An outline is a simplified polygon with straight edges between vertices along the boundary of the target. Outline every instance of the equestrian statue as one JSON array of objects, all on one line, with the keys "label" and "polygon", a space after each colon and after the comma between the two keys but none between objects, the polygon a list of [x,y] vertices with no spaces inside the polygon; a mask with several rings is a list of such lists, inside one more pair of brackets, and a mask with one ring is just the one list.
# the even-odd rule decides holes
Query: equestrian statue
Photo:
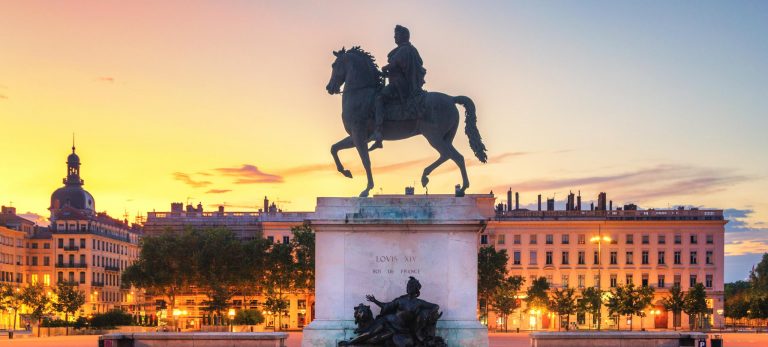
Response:
[{"label": "equestrian statue", "polygon": [[[374,185],[368,151],[383,148],[383,141],[396,141],[422,134],[439,155],[438,159],[424,169],[421,179],[422,186],[427,187],[429,174],[450,158],[459,167],[462,178],[462,186],[457,186],[456,195],[461,197],[469,186],[464,159],[452,144],[459,125],[459,112],[455,104],[465,107],[465,132],[469,139],[470,147],[479,161],[485,163],[487,159],[486,150],[476,124],[477,120],[474,102],[467,96],[452,96],[437,92],[429,92],[422,89],[426,72],[417,49],[410,42],[410,31],[399,24],[395,29],[395,41],[398,46],[388,54],[388,63],[380,71],[373,56],[358,46],[333,52],[335,58],[330,79],[326,87],[328,94],[342,94],[342,121],[348,136],[331,146],[331,152],[338,171],[347,177],[352,178],[351,172],[343,166],[338,156],[339,150],[353,148],[358,151],[367,176],[367,187],[359,195],[366,198]],[[370,141],[375,142],[368,148]],[[390,81],[385,86],[385,79]]]}]

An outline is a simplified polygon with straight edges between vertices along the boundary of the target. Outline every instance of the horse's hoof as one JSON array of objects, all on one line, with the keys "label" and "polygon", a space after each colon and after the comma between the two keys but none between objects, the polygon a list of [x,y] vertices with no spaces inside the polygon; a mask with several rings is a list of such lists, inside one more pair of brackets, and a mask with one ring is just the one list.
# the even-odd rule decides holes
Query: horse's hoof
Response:
[{"label": "horse's hoof", "polygon": [[349,170],[345,170],[341,171],[341,172],[344,176],[348,178],[352,178],[353,177],[351,171]]},{"label": "horse's hoof", "polygon": [[372,144],[368,150],[369,152],[374,150],[377,149],[383,148],[383,145],[381,141],[377,141],[373,145]]},{"label": "horse's hoof", "polygon": [[362,191],[359,196],[360,197],[368,197],[369,193],[369,191],[367,188],[366,190]]},{"label": "horse's hoof", "polygon": [[422,176],[421,182],[422,186],[426,188],[426,187],[429,182],[429,180],[427,176]]}]

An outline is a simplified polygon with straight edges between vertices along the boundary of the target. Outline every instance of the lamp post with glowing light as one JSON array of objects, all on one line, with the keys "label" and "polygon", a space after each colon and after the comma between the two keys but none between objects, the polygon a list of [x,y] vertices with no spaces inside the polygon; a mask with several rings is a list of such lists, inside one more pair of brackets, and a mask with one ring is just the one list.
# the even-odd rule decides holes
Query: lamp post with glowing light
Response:
[{"label": "lamp post with glowing light", "polygon": [[[595,236],[590,239],[590,243],[596,243],[598,246],[598,282],[597,284],[599,292],[602,293],[602,272],[601,274],[602,266],[602,254],[601,247],[603,242],[611,242],[611,238],[607,236],[602,236],[600,225],[599,230],[598,236]],[[598,312],[598,325],[597,327],[599,331],[601,327],[602,315],[602,306]]]},{"label": "lamp post with glowing light", "polygon": [[230,332],[233,332],[233,321],[235,314],[235,309],[229,309],[228,313],[230,329]]}]

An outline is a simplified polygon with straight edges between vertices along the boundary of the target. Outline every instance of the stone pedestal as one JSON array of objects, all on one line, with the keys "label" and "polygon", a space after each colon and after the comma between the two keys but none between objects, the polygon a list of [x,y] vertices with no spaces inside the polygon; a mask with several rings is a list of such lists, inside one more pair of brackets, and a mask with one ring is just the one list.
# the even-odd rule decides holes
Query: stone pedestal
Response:
[{"label": "stone pedestal", "polygon": [[[444,195],[416,196],[385,195],[372,198],[318,198],[316,211],[309,219],[316,234],[316,289],[315,320],[304,329],[302,347],[335,347],[339,341],[354,337],[353,308],[360,303],[366,303],[365,294],[371,294],[381,301],[390,301],[406,293],[405,287],[409,276],[415,277],[423,284],[420,298],[440,305],[443,316],[438,322],[438,335],[444,338],[449,346],[471,347],[488,345],[487,329],[477,321],[477,235],[485,225],[485,221],[493,215],[493,197],[489,195],[470,195],[459,198]],[[380,311],[376,305],[370,304],[375,316]]]}]

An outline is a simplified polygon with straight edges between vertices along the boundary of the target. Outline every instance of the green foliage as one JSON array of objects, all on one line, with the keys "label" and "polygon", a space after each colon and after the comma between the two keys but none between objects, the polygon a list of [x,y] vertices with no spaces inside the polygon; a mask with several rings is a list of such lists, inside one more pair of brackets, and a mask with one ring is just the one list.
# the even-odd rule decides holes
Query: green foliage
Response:
[{"label": "green foliage", "polygon": [[737,281],[737,282],[725,284],[725,296],[724,315],[729,318],[736,319],[747,317],[750,304],[750,292],[751,286],[750,282],[744,281]]},{"label": "green foliage", "polygon": [[260,311],[252,309],[247,310],[238,310],[232,322],[237,325],[256,325],[264,322],[265,318]]},{"label": "green foliage", "polygon": [[505,249],[498,251],[492,247],[481,247],[478,253],[478,281],[477,285],[479,297],[486,303],[481,308],[484,316],[487,316],[489,302],[491,301],[491,296],[497,288],[501,285],[505,278],[507,273],[506,268],[509,257]]},{"label": "green foliage", "polygon": [[748,318],[753,319],[763,319],[768,318],[768,253],[765,253],[759,263],[754,266],[750,274],[748,281],[740,281],[725,284],[725,316],[734,319]]},{"label": "green foliage", "polygon": [[[671,288],[668,296],[662,298],[661,303],[665,310],[672,312],[674,316],[679,315],[683,310],[685,306],[686,299],[685,294],[681,289],[679,285],[676,285]],[[673,319],[673,326],[675,330],[680,323]]]},{"label": "green foliage", "polygon": [[600,330],[601,322],[601,316],[600,318],[602,303],[602,291],[595,287],[588,287],[583,290],[581,296],[581,300],[579,301],[577,310],[580,312],[585,312],[590,313],[593,317],[596,316],[598,317],[597,321],[598,326],[598,330]]},{"label": "green foliage", "polygon": [[164,295],[169,298],[172,310],[176,295],[186,290],[200,276],[196,276],[196,263],[199,247],[199,236],[193,232],[188,230],[179,235],[169,231],[157,236],[148,236],[142,239],[139,257],[136,262],[124,270],[122,277],[123,282],[146,290],[151,293],[156,293]]},{"label": "green foliage", "polygon": [[284,295],[290,291],[314,291],[314,278],[315,236],[308,224],[292,228],[293,238],[289,243],[271,243],[263,238],[245,241],[239,239],[229,230],[220,228],[198,229],[188,229],[180,234],[167,232],[158,236],[150,236],[143,239],[138,260],[122,273],[123,282],[146,290],[150,293],[166,295],[168,304],[167,310],[172,313],[176,295],[193,287],[206,293],[208,299],[203,302],[206,310],[220,315],[230,307],[231,300],[236,294],[243,297],[242,303],[248,303],[247,297],[264,291],[274,301],[284,301]]},{"label": "green foliage", "polygon": [[706,300],[706,294],[704,286],[700,283],[696,283],[696,285],[690,288],[684,299],[683,311],[687,314],[694,317],[694,329],[701,328],[703,317],[708,311]]},{"label": "green foliage", "polygon": [[762,258],[760,262],[755,266],[751,272],[749,277],[752,291],[753,291],[753,297],[764,297],[768,296],[768,253],[764,253]]},{"label": "green foliage", "polygon": [[[563,288],[561,289],[555,289],[551,294],[551,298],[547,306],[550,310],[558,314],[558,318],[562,321],[562,316],[566,316],[566,324],[569,324],[569,315],[574,314],[577,307],[576,305],[575,288]],[[559,331],[562,324],[558,324],[558,329]]]},{"label": "green foliage", "polygon": [[[618,286],[612,289],[610,296],[607,301],[606,306],[611,316],[615,316],[617,323],[617,329],[619,328],[619,316],[623,315],[630,318],[635,315],[641,315],[643,310],[649,305],[653,297],[653,288],[647,287],[636,287],[631,283],[625,286]],[[630,323],[629,330],[632,330],[632,323]]]},{"label": "green foliage", "polygon": [[16,330],[17,319],[16,319],[20,310],[24,304],[24,298],[22,293],[21,288],[15,287],[9,284],[0,284],[0,305],[3,310],[13,310],[13,329]]},{"label": "green foliage", "polygon": [[527,296],[525,299],[527,305],[527,309],[542,309],[547,307],[549,303],[548,295],[548,291],[550,287],[545,277],[539,277],[533,281],[526,292]]},{"label": "green foliage", "polygon": [[294,274],[296,278],[294,282],[296,289],[305,290],[312,292],[314,291],[315,252],[315,233],[307,223],[302,225],[293,227],[291,230],[293,237],[291,241],[291,247],[293,248],[295,261]]},{"label": "green foliage", "polygon": [[[64,322],[68,323],[70,314],[75,314],[85,303],[85,295],[77,289],[76,284],[74,283],[64,282],[66,283],[59,283],[55,290],[57,300],[53,304],[53,309],[57,312],[61,312],[65,314],[65,318]],[[67,334],[68,336],[68,324],[65,324]]]},{"label": "green foliage", "polygon": [[127,326],[133,324],[133,320],[131,315],[119,309],[115,309],[109,311],[105,313],[100,313],[94,314],[90,321],[90,325],[94,328],[100,329],[109,328],[113,328],[117,326]]},{"label": "green foliage", "polygon": [[30,319],[31,318],[38,321],[38,338],[40,335],[40,323],[43,317],[52,310],[50,297],[43,286],[39,284],[28,286],[22,290],[21,294],[24,305],[28,307]]},{"label": "green foliage", "polygon": [[519,299],[517,299],[518,293],[526,280],[520,276],[511,276],[502,281],[502,282],[496,289],[491,296],[491,302],[490,303],[495,313],[503,317],[505,332],[506,328],[507,316],[520,306]]}]

